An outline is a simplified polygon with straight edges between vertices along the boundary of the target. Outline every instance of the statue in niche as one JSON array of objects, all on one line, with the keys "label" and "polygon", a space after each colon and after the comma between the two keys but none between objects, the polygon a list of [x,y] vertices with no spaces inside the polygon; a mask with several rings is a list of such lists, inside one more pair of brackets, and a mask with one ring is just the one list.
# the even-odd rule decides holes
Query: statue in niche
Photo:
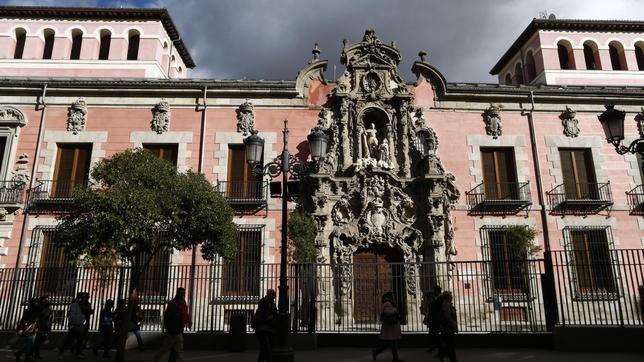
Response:
[{"label": "statue in niche", "polygon": [[389,147],[386,139],[383,139],[381,143],[378,148],[378,160],[377,166],[383,168],[383,169],[387,169],[391,168],[390,162],[390,158]]},{"label": "statue in niche", "polygon": [[636,116],[637,126],[640,137],[644,137],[644,106]]},{"label": "statue in niche", "polygon": [[368,129],[364,130],[362,144],[363,142],[363,158],[371,158],[376,159],[379,145],[378,146],[377,132],[375,128],[373,123],[371,123]]}]

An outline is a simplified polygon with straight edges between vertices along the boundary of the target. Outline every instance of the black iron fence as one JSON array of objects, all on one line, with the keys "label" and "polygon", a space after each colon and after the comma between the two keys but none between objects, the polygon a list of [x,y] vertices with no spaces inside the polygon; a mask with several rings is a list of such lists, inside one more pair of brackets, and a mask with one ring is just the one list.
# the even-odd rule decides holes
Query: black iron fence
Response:
[{"label": "black iron fence", "polygon": [[0,181],[0,204],[18,204],[23,202],[24,196],[24,184],[21,184],[14,181]]},{"label": "black iron fence", "polygon": [[[504,263],[517,264],[505,271],[503,277],[521,281],[518,289],[506,288],[504,283],[498,283],[499,271],[491,261],[476,261],[445,263],[382,263],[289,265],[288,274],[292,327],[294,332],[375,332],[379,331],[380,298],[384,292],[392,290],[400,307],[403,332],[424,332],[423,316],[420,310],[423,294],[436,284],[453,293],[461,332],[479,333],[500,332],[546,332],[546,307],[543,300],[544,264],[542,260],[513,260]],[[234,267],[229,264],[218,263],[209,265],[159,267],[145,272],[140,284],[140,304],[143,314],[142,330],[161,330],[163,309],[178,287],[185,287],[193,322],[192,331],[228,332],[230,315],[243,314],[250,318],[264,292],[269,288],[278,289],[279,264],[262,264],[252,268],[241,265],[237,267],[258,271],[253,275],[245,275],[260,286],[257,292],[231,290],[224,269]],[[125,298],[129,287],[131,268],[121,267],[100,273],[90,268],[38,268],[0,269],[0,329],[13,330],[28,300],[47,293],[53,303],[54,330],[66,329],[66,310],[77,292],[88,291],[96,311],[89,322],[92,329],[98,328],[98,311],[105,300]],[[595,324],[642,325],[642,314],[636,303],[642,303],[637,288],[643,288],[642,264],[644,257],[641,250],[615,252],[619,263],[615,264],[616,287],[620,292],[611,299],[595,298],[575,299],[572,285],[571,264],[563,252],[554,254],[554,268],[559,304],[552,307],[559,310],[561,324]]]}]

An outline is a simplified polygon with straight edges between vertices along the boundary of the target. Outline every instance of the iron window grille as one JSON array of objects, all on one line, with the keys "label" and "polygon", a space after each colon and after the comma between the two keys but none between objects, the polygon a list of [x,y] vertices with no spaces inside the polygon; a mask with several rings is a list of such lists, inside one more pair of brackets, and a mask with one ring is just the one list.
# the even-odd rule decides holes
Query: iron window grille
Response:
[{"label": "iron window grille", "polygon": [[570,278],[571,288],[574,300],[611,300],[619,298],[619,285],[620,273],[618,267],[618,259],[610,226],[586,226],[584,227],[565,227],[563,231],[566,254],[566,264],[569,269],[568,274]]}]

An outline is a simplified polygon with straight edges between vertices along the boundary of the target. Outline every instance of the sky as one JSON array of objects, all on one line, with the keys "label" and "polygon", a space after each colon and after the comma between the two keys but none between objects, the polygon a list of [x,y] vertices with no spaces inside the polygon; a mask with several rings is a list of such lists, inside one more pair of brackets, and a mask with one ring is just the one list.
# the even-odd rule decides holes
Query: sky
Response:
[{"label": "sky", "polygon": [[325,78],[332,80],[342,74],[343,68],[339,61],[343,38],[347,38],[350,43],[360,41],[366,29],[375,29],[377,35],[385,44],[395,41],[402,54],[400,74],[407,81],[416,80],[410,69],[421,48],[429,53],[427,61],[438,69],[449,82],[496,82],[496,78],[490,75],[489,71],[533,18],[552,13],[560,19],[601,19],[644,20],[644,0],[371,0],[64,0],[0,0],[0,4],[13,5],[114,7],[166,7],[198,67],[188,73],[192,78],[294,80],[310,59],[314,43],[319,43],[321,58],[330,60]]}]

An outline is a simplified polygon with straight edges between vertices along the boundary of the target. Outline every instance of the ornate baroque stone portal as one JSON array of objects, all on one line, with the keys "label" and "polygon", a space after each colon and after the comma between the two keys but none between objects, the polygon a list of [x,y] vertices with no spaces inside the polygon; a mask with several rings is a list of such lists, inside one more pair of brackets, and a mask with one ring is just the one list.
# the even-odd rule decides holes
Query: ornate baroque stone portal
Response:
[{"label": "ornate baroque stone portal", "polygon": [[[304,187],[303,205],[312,213],[318,228],[318,245],[324,258],[339,266],[339,290],[344,295],[350,295],[353,256],[356,252],[375,249],[388,250],[403,257],[403,261],[410,263],[428,261],[449,262],[456,251],[454,247],[451,211],[459,195],[452,175],[445,172],[436,153],[438,145],[436,134],[426,123],[422,109],[413,108],[413,97],[404,81],[399,77],[397,67],[401,58],[396,46],[383,44],[376,36],[374,30],[367,30],[362,41],[351,45],[345,40],[341,58],[347,69],[337,81],[337,86],[321,111],[316,129],[323,129],[329,137],[329,150],[318,171],[306,180],[310,187]],[[415,295],[418,291],[417,272],[415,264],[407,264],[405,272],[405,285],[409,294]]]}]

